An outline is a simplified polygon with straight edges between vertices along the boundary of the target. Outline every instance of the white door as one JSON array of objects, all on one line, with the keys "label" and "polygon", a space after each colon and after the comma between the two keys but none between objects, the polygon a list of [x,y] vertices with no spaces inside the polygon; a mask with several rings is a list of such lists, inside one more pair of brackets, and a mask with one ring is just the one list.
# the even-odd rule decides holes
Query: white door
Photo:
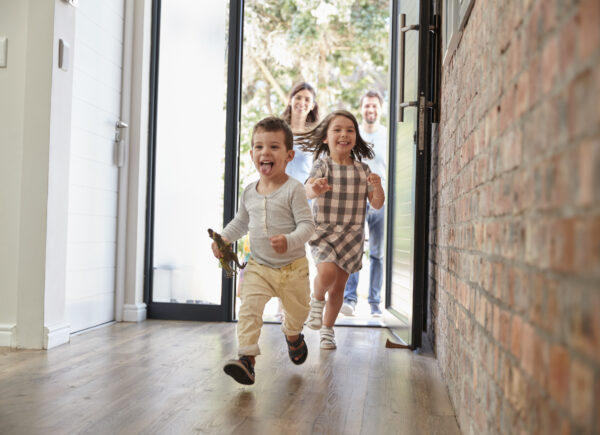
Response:
[{"label": "white door", "polygon": [[120,118],[124,21],[124,0],[80,0],[76,13],[76,29],[73,53],[74,78],[73,87],[70,176],[66,300],[67,318],[71,325],[71,331],[75,332],[114,320],[115,316],[115,289],[117,230],[118,181],[119,169],[115,163],[115,127]]}]

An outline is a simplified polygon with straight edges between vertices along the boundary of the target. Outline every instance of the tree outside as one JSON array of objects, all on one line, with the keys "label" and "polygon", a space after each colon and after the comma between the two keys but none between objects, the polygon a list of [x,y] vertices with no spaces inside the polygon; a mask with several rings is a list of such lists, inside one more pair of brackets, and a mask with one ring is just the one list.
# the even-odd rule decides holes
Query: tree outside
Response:
[{"label": "tree outside", "polygon": [[390,0],[246,0],[244,14],[244,31],[240,152],[240,189],[257,177],[249,157],[251,131],[256,122],[268,115],[281,115],[288,102],[288,93],[294,83],[304,80],[316,88],[321,117],[336,109],[348,109],[359,118],[358,102],[361,96],[367,89],[376,89],[386,97],[388,92],[388,74],[390,15]]}]

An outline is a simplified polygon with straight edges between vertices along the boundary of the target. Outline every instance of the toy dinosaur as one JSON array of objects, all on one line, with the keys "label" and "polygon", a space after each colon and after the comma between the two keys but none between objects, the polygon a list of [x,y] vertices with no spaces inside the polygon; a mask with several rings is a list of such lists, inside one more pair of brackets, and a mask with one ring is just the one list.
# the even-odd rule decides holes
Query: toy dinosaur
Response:
[{"label": "toy dinosaur", "polygon": [[226,277],[230,278],[234,276],[235,272],[231,265],[232,261],[239,269],[243,269],[246,265],[246,263],[240,264],[237,256],[232,249],[231,244],[227,244],[222,238],[221,235],[209,228],[208,231],[209,237],[216,242],[218,248],[222,255],[219,259],[220,266],[225,270]]}]

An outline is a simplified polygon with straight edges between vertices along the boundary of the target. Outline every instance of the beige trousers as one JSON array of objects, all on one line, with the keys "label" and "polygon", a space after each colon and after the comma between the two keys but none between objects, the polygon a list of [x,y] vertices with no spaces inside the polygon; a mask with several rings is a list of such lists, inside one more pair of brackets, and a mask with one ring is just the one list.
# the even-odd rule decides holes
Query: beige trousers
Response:
[{"label": "beige trousers", "polygon": [[279,297],[283,306],[284,318],[281,328],[284,334],[288,336],[300,334],[310,309],[310,287],[308,261],[306,257],[302,257],[279,269],[259,264],[251,258],[245,268],[243,281],[240,290],[241,305],[239,310],[237,330],[238,340],[238,355],[256,356],[260,354],[258,342],[263,322],[262,318],[265,305],[273,297]]}]

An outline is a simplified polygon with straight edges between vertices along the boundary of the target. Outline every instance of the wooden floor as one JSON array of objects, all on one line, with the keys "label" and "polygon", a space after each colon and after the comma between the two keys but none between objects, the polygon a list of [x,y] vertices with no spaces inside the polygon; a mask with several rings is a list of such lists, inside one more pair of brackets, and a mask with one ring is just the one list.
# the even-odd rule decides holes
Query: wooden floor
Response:
[{"label": "wooden floor", "polygon": [[263,354],[257,360],[255,385],[246,387],[239,385],[222,371],[222,363],[235,355],[235,324],[162,321],[153,320],[140,323],[118,323],[71,337],[70,343],[48,351],[12,351],[0,347],[0,434],[190,434],[460,434],[453,410],[433,357],[404,350],[384,348],[387,331],[381,328],[336,328],[338,350],[321,352],[318,348],[318,332],[306,330],[309,355],[305,365],[295,366],[289,361],[282,334],[277,325],[265,325],[260,343]]}]

